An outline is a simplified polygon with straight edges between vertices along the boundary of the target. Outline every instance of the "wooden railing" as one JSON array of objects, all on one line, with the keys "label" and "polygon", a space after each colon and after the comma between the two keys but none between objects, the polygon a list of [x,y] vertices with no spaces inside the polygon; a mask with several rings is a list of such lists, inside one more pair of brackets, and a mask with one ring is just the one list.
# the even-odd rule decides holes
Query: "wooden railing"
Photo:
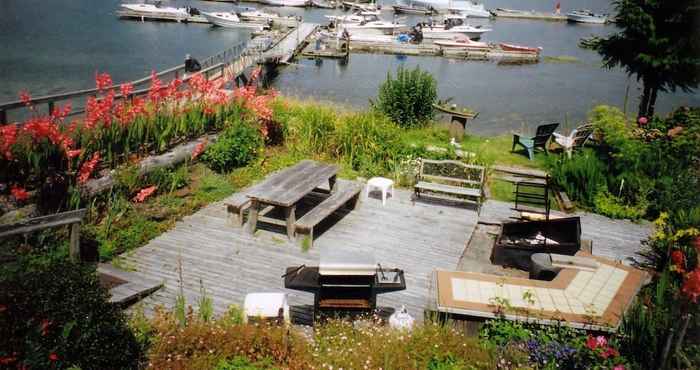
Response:
[{"label": "wooden railing", "polygon": [[71,225],[69,252],[71,260],[76,261],[80,261],[80,227],[83,219],[86,213],[86,209],[82,209],[73,211],[63,212],[51,215],[33,218],[25,219],[12,224],[0,225],[0,240],[15,235],[21,235],[49,228]]},{"label": "wooden railing", "polygon": [[[57,103],[65,101],[71,100],[73,104],[73,108],[70,115],[75,115],[84,113],[85,109],[85,104],[88,97],[97,97],[99,90],[96,88],[92,88],[51,95],[37,97],[30,100],[29,104],[36,108],[46,104],[47,113],[52,112]],[[225,67],[239,58],[246,50],[246,43],[242,42],[221,52],[202,60],[201,63],[202,69],[199,73],[203,73],[206,79],[222,76]],[[0,104],[0,124],[6,124],[8,121],[8,113],[14,111],[27,109],[27,105],[20,100]],[[181,64],[159,72],[155,75],[162,81],[168,83],[173,80],[185,75],[185,65]],[[129,82],[135,87],[132,96],[144,95],[149,91],[148,87],[140,87],[152,81],[150,76]],[[118,91],[121,84],[116,84],[106,89],[114,89]],[[193,75],[188,75],[181,79],[186,82]],[[121,94],[117,94],[114,99],[120,99],[125,98]]]}]

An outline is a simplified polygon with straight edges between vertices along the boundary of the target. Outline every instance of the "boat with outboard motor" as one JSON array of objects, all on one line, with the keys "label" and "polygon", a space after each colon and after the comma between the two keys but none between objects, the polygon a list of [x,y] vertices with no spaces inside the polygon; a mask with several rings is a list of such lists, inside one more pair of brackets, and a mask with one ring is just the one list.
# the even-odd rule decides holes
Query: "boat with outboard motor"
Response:
[{"label": "boat with outboard motor", "polygon": [[607,15],[594,13],[589,10],[575,10],[567,13],[567,20],[570,22],[581,23],[600,24],[604,24],[608,22]]},{"label": "boat with outboard motor", "polygon": [[256,30],[263,30],[267,26],[260,23],[256,23],[244,22],[240,19],[236,13],[230,12],[201,12],[202,15],[211,23],[216,26],[227,28],[249,29]]},{"label": "boat with outboard motor", "polygon": [[462,35],[474,40],[480,39],[483,34],[492,30],[481,26],[472,26],[466,23],[465,22],[465,15],[448,14],[443,18],[442,22],[434,23],[420,23],[417,25],[422,33],[425,39],[453,39],[454,37]]},{"label": "boat with outboard motor", "polygon": [[448,40],[435,40],[433,43],[442,47],[451,48],[479,49],[488,49],[491,47],[488,43],[482,42],[474,41],[467,37],[463,36],[457,36],[453,38]]}]

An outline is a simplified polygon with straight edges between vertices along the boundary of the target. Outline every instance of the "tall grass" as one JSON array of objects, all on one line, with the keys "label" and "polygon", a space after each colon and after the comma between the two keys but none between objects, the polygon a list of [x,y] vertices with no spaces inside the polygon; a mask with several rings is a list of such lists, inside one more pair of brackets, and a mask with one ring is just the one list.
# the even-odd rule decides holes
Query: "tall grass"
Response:
[{"label": "tall grass", "polygon": [[552,179],[555,184],[566,191],[569,196],[585,205],[590,207],[594,206],[596,194],[602,189],[607,190],[606,165],[600,160],[592,150],[587,149],[575,154],[570,160],[564,156],[552,157],[548,162]]}]

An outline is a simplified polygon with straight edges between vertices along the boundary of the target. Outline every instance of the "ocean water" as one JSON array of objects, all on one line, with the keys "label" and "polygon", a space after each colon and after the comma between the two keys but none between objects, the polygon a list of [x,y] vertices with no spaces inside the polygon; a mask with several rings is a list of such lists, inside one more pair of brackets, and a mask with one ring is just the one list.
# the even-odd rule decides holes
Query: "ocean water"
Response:
[{"label": "ocean water", "polygon": [[[579,38],[594,35],[603,36],[616,31],[613,25],[586,25],[530,20],[472,20],[473,24],[484,24],[494,29],[482,39],[489,42],[505,42],[544,47],[543,56],[555,57],[566,56],[575,58],[575,62],[555,62],[545,58],[538,64],[515,65],[496,62],[463,61],[443,58],[368,54],[352,54],[348,61],[299,59],[295,64],[281,68],[272,85],[288,95],[331,102],[353,108],[364,109],[386,75],[401,65],[409,67],[419,66],[437,77],[440,98],[452,97],[455,103],[469,106],[481,113],[478,119],[471,123],[470,130],[483,135],[534,126],[542,122],[560,122],[571,128],[585,118],[587,111],[596,104],[610,104],[622,106],[629,86],[628,111],[635,112],[640,87],[622,71],[601,68],[601,59],[595,52],[578,48]],[[114,13],[121,2],[117,0],[90,1],[86,0],[41,1],[37,0],[4,0],[0,15],[0,101],[15,100],[19,91],[26,90],[35,96],[93,87],[95,72],[109,72],[115,81],[133,80],[180,63],[188,52],[200,60],[250,37],[247,32],[213,27],[206,25],[119,20]],[[502,7],[546,11],[553,9],[555,4],[538,0],[493,0],[485,2],[488,8]],[[659,112],[666,112],[679,105],[700,105],[700,95],[679,93],[660,95],[658,105]],[[279,13],[302,15],[305,21],[325,23],[324,14],[341,13],[335,10],[276,8]],[[588,8],[598,12],[610,12],[610,2],[599,0],[561,2],[562,10]],[[235,8],[233,4],[212,2],[179,0],[166,1],[166,5],[189,5],[204,10],[225,10]],[[410,15],[405,21],[412,25],[420,19]]]}]

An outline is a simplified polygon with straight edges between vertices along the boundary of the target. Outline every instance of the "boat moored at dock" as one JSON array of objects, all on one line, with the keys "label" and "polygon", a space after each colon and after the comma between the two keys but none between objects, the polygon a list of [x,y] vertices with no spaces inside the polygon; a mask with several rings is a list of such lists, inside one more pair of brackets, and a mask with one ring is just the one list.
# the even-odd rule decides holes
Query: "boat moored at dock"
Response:
[{"label": "boat moored at dock", "polygon": [[463,36],[457,36],[453,38],[448,40],[435,40],[433,43],[442,47],[453,48],[480,49],[487,49],[491,47],[488,43],[475,41]]},{"label": "boat moored at dock", "polygon": [[211,23],[216,26],[227,28],[249,29],[256,30],[261,30],[265,28],[265,25],[258,23],[243,22],[237,15],[236,13],[230,12],[201,12],[202,15]]},{"label": "boat moored at dock", "polygon": [[119,6],[125,10],[138,13],[145,16],[161,16],[172,17],[183,20],[189,17],[193,8],[185,7],[178,8],[172,7],[165,7],[160,5],[160,1],[153,4],[144,3],[122,4]]},{"label": "boat moored at dock", "polygon": [[464,22],[465,16],[461,15],[451,14],[445,16],[442,22],[437,24],[423,23],[419,24],[420,28],[419,29],[424,39],[452,39],[458,36],[466,36],[473,40],[477,40],[481,38],[484,33],[492,31],[491,29],[480,26],[472,26]]},{"label": "boat moored at dock", "polygon": [[538,54],[544,49],[541,47],[530,47],[512,44],[506,43],[500,43],[499,45],[503,50],[511,52],[527,53],[532,54]]},{"label": "boat moored at dock", "polygon": [[294,26],[301,21],[299,18],[291,16],[282,16],[276,13],[271,13],[265,12],[255,9],[249,9],[249,10],[238,13],[238,17],[239,17],[241,21],[246,22],[267,24],[270,23],[290,27]]},{"label": "boat moored at dock", "polygon": [[308,0],[259,0],[263,4],[272,6],[291,7],[306,7],[311,5],[311,2]]},{"label": "boat moored at dock", "polygon": [[589,10],[575,10],[567,13],[567,19],[569,22],[580,23],[601,24],[604,24],[608,22],[607,15],[594,13]]}]

